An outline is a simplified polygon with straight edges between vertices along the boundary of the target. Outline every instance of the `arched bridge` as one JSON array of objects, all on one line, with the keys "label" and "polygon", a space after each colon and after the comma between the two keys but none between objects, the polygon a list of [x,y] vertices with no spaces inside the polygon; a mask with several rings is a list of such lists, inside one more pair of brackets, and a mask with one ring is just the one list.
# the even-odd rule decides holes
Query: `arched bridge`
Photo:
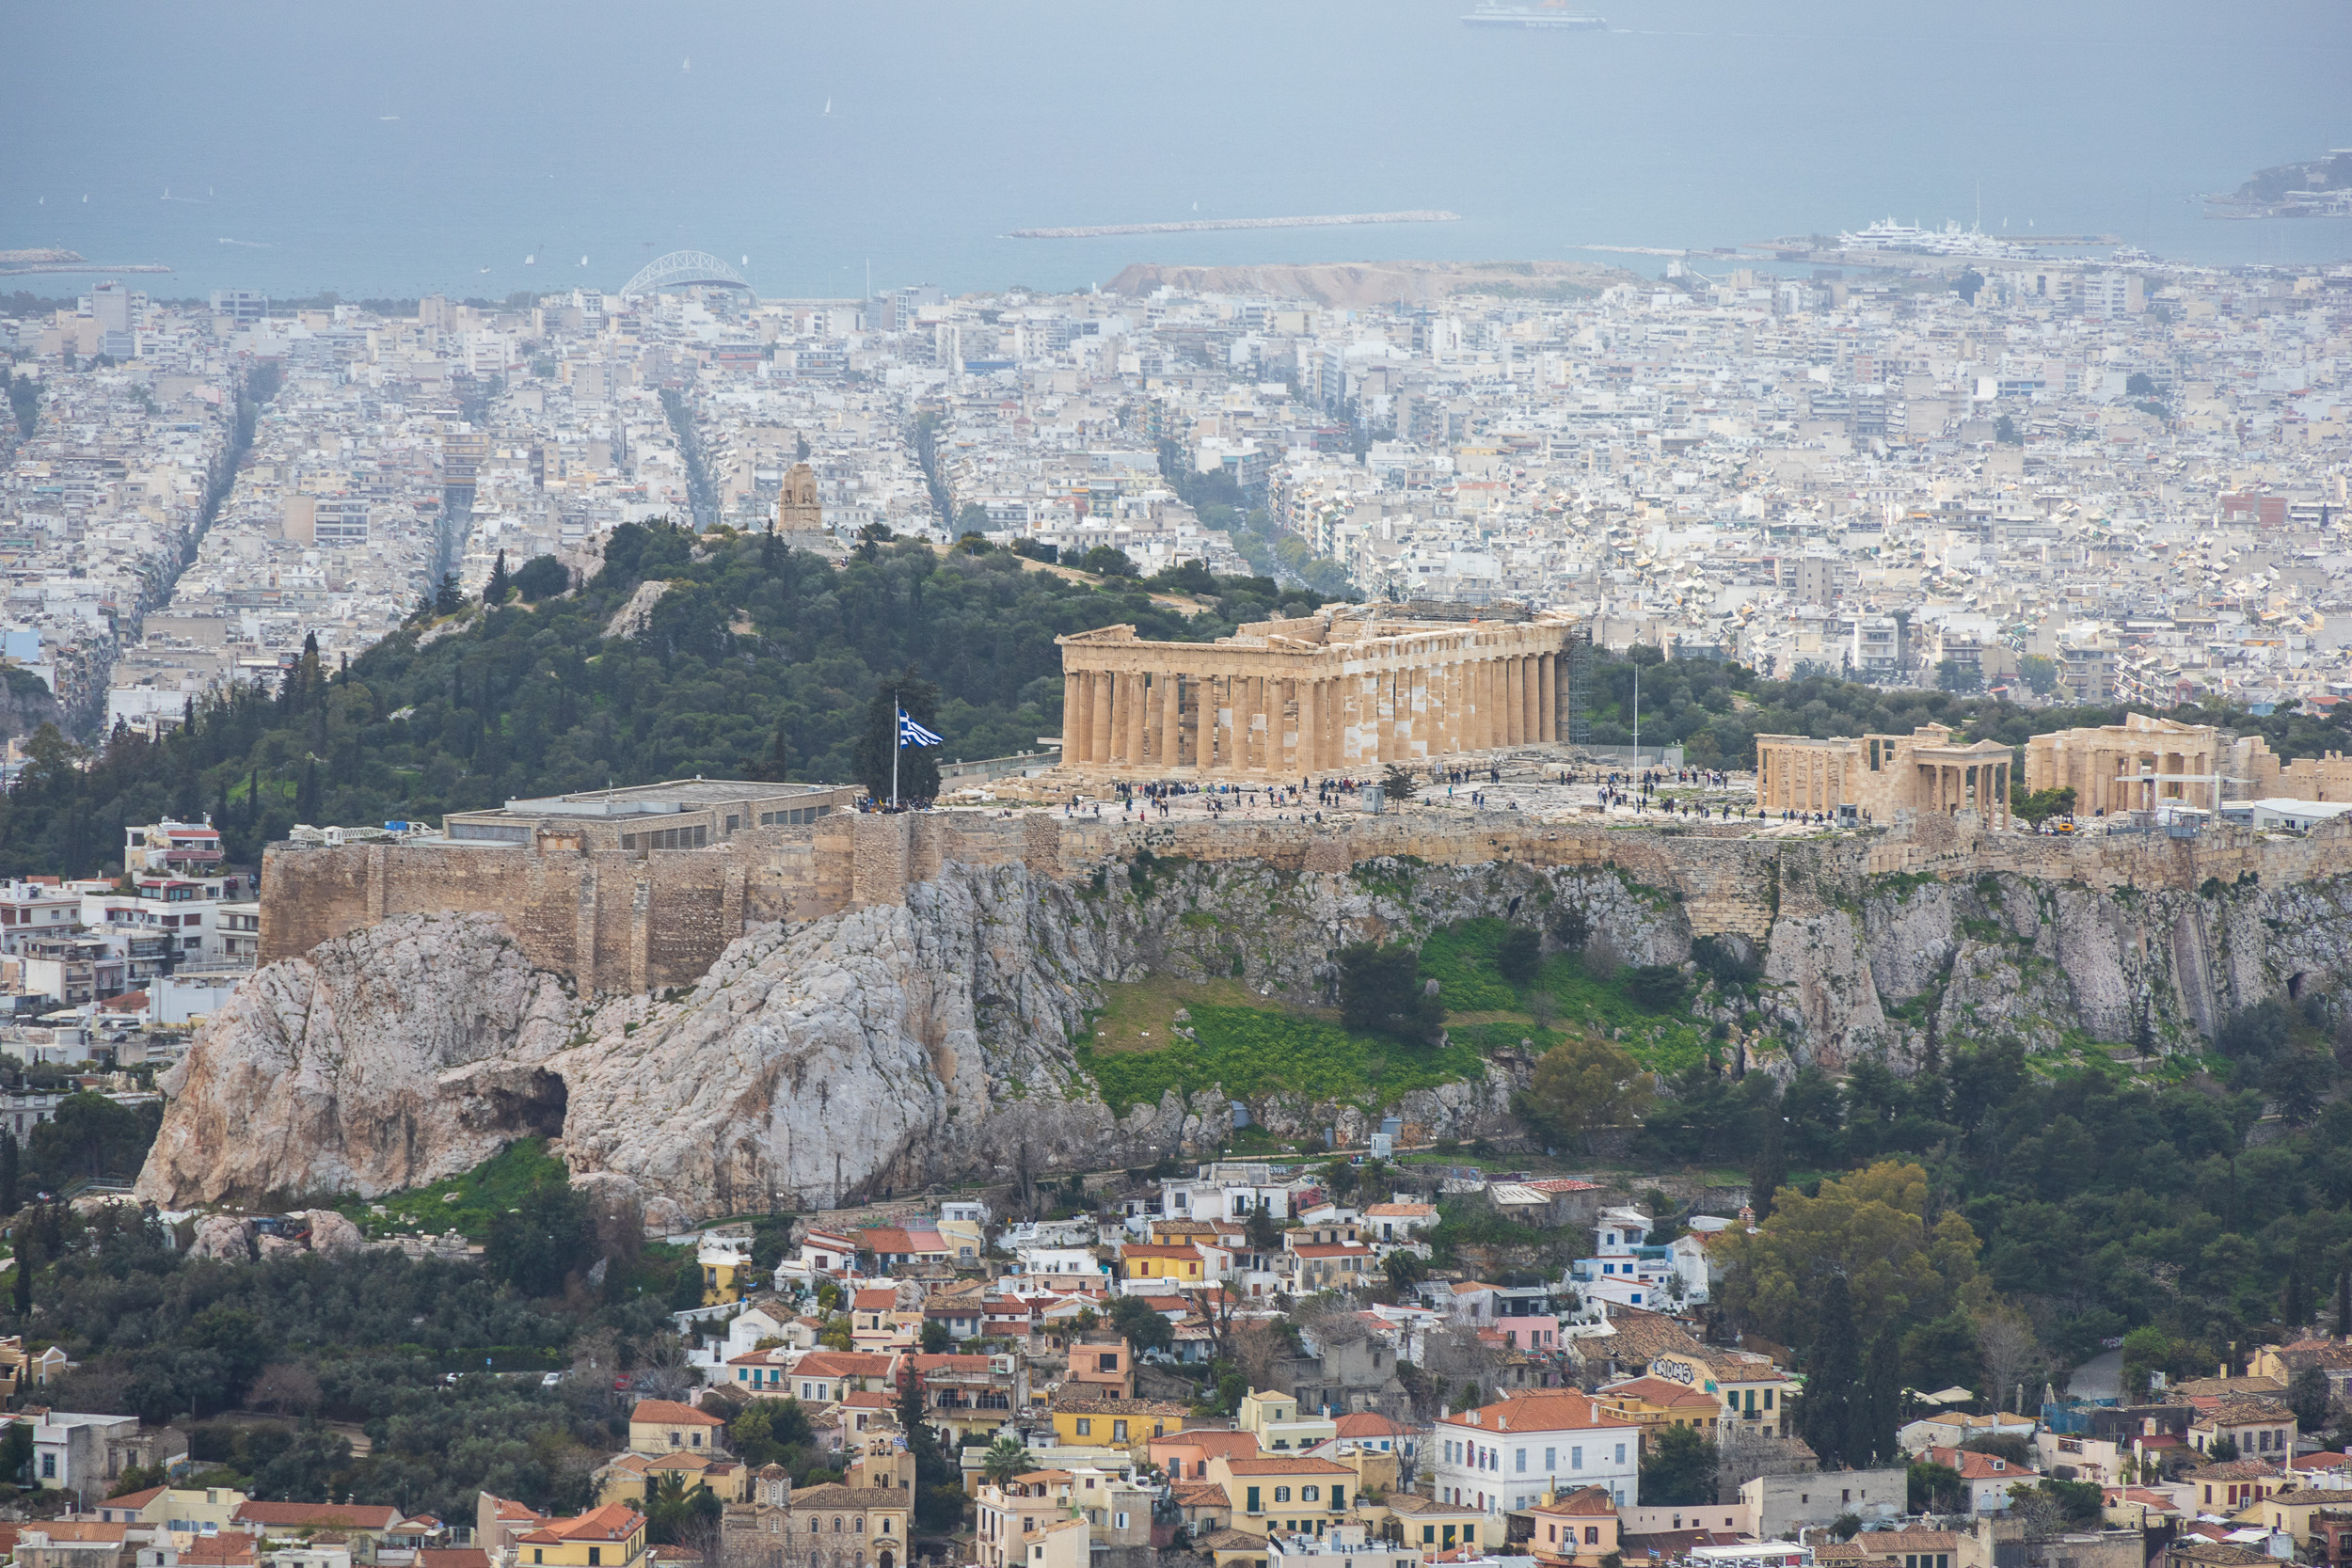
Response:
[{"label": "arched bridge", "polygon": [[751,292],[751,287],[739,271],[714,255],[700,250],[685,249],[664,254],[637,272],[619,291],[624,296],[652,294],[665,288],[703,285],[733,287]]}]

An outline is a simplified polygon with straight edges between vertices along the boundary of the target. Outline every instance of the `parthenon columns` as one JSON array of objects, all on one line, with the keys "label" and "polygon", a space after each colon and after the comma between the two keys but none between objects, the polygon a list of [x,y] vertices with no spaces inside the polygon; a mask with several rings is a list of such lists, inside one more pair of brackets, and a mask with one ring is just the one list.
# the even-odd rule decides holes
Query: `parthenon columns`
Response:
[{"label": "parthenon columns", "polygon": [[1313,618],[1245,626],[1237,636],[1210,643],[1145,642],[1124,626],[1064,637],[1063,764],[1069,768],[1149,777],[1175,776],[1271,781],[1331,771],[1375,773],[1386,764],[1410,766],[1444,756],[1551,742],[1558,736],[1559,658],[1567,622],[1549,619],[1518,624],[1392,622],[1351,608]]}]

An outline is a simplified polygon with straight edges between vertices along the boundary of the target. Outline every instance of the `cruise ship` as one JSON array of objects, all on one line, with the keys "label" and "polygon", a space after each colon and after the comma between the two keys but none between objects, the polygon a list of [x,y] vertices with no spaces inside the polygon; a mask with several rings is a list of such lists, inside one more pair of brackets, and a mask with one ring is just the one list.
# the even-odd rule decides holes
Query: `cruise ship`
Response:
[{"label": "cruise ship", "polygon": [[1468,26],[1530,29],[1602,30],[1609,26],[1605,17],[1571,12],[1564,8],[1559,0],[1543,0],[1538,5],[1504,4],[1487,0],[1460,19]]},{"label": "cruise ship", "polygon": [[1941,230],[1899,224],[1889,216],[1856,231],[1841,231],[1836,240],[1840,249],[1867,249],[1920,255],[2004,259],[2022,259],[2031,255],[2026,249],[1974,230],[1962,230],[1956,222],[1947,222]]}]

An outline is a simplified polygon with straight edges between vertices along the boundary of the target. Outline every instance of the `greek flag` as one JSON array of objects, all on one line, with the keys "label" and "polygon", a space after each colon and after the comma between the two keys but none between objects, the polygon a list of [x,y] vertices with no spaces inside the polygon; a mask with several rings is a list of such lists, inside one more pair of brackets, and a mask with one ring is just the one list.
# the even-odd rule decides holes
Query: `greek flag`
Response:
[{"label": "greek flag", "polygon": [[914,721],[901,709],[898,710],[899,744],[903,746],[928,747],[942,744],[942,736],[926,729]]}]

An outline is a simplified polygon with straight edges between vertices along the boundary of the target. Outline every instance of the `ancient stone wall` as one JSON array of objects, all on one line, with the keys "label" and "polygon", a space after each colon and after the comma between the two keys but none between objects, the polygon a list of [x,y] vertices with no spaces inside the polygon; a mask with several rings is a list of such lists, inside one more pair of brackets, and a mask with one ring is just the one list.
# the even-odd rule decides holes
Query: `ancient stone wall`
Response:
[{"label": "ancient stone wall", "polygon": [[1208,863],[1256,862],[1280,872],[1334,872],[1386,857],[1452,867],[1515,863],[1540,869],[1609,866],[1679,901],[1693,935],[1739,933],[1762,941],[1780,913],[1807,913],[1859,895],[1867,878],[1899,873],[1957,881],[1997,871],[2054,884],[2194,892],[2209,881],[2296,884],[2352,872],[2352,822],[2331,824],[2300,837],[2268,837],[2231,828],[2183,840],[2156,833],[2076,839],[1981,832],[1975,816],[1905,813],[1880,830],[1804,841],[1762,837],[1731,823],[1630,830],[1582,822],[1535,824],[1503,814],[1465,816],[1407,811],[1327,822],[1093,820],[1036,812],[838,816],[802,828],[764,829],[711,849],[629,851],[421,846],[272,847],[264,860],[261,958],[275,962],[392,915],[469,911],[502,915],[533,964],[596,990],[642,990],[693,984],[747,927],[905,903],[909,887],[937,882],[945,866],[1024,866],[1031,875],[1073,884],[1141,852]]}]

